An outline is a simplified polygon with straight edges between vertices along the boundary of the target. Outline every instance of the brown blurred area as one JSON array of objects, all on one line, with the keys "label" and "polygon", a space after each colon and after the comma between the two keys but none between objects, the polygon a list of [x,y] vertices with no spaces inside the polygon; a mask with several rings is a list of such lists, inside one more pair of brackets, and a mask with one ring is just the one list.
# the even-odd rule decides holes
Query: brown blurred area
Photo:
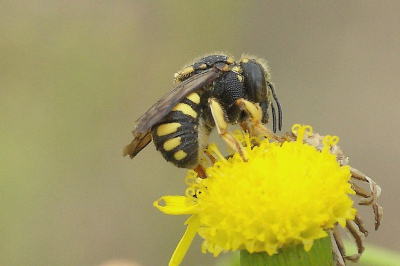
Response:
[{"label": "brown blurred area", "polygon": [[[284,112],[284,133],[295,123],[310,124],[319,134],[339,135],[341,148],[350,159],[350,164],[368,175],[381,185],[383,192],[379,202],[385,208],[381,229],[374,233],[372,209],[365,208],[360,212],[370,232],[367,242],[400,252],[399,172],[400,92],[400,1],[286,1],[243,1],[235,3],[228,1],[1,1],[0,6],[0,79],[1,154],[0,167],[0,265],[99,265],[108,261],[135,261],[143,265],[166,265],[176,245],[185,231],[184,222],[187,217],[176,217],[164,215],[151,206],[162,195],[184,194],[186,171],[167,164],[151,144],[133,160],[121,157],[122,148],[132,140],[131,130],[136,119],[172,87],[173,73],[193,58],[214,51],[227,51],[238,58],[244,53],[254,54],[268,60],[276,90]],[[201,254],[201,239],[197,237],[182,265],[214,265],[216,261],[211,254]]]}]

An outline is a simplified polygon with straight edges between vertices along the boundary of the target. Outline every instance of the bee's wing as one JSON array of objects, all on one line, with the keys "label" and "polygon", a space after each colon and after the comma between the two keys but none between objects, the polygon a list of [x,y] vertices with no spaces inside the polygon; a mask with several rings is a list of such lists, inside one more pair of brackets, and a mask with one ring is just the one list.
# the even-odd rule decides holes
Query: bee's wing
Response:
[{"label": "bee's wing", "polygon": [[210,83],[220,76],[222,72],[216,68],[212,68],[205,71],[195,75],[189,78],[178,85],[162,98],[155,104],[144,114],[138,119],[134,128],[133,134],[146,131],[159,121],[170,112],[172,108],[184,99],[189,94],[200,89],[206,85]]},{"label": "bee's wing", "polygon": [[151,129],[146,130],[148,131],[134,133],[135,135],[134,139],[129,145],[125,146],[123,152],[123,156],[125,156],[129,154],[131,158],[135,157],[137,153],[138,153],[149,144],[152,139],[151,133]]},{"label": "bee's wing", "polygon": [[206,85],[212,82],[222,74],[221,70],[214,67],[188,78],[173,89],[155,104],[144,114],[137,120],[133,130],[134,140],[124,148],[123,153],[124,157],[129,154],[132,159],[138,153],[152,140],[151,133],[151,127],[159,121],[170,112],[172,108],[184,99],[189,94],[200,89]]}]

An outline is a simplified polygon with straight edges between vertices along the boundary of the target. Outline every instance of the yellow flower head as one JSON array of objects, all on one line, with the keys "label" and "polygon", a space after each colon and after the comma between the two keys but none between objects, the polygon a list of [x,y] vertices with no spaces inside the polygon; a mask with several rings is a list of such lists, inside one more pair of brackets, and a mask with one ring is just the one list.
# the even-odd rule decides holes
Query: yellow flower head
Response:
[{"label": "yellow flower head", "polygon": [[[264,251],[271,255],[277,253],[279,248],[302,243],[307,251],[312,247],[314,240],[327,236],[327,231],[338,223],[344,228],[347,220],[354,220],[356,211],[348,194],[355,194],[349,183],[351,175],[349,166],[340,166],[335,156],[330,153],[330,147],[338,142],[338,138],[327,136],[324,140],[324,147],[319,151],[314,147],[303,143],[303,138],[306,133],[311,133],[311,127],[296,125],[291,129],[297,133],[297,140],[278,143],[265,139],[261,140],[243,133],[236,133],[235,137],[244,146],[247,162],[237,153],[227,159],[222,156],[214,144],[210,145],[207,152],[218,160],[206,170],[207,178],[199,179],[195,171],[189,170],[186,181],[189,186],[185,196],[164,196],[153,204],[166,214],[193,214],[187,222],[188,228],[173,256],[170,265],[179,264],[196,233],[205,239],[201,248],[217,256],[221,251],[247,250],[251,253]],[[159,201],[164,201],[165,205],[161,206]]]}]

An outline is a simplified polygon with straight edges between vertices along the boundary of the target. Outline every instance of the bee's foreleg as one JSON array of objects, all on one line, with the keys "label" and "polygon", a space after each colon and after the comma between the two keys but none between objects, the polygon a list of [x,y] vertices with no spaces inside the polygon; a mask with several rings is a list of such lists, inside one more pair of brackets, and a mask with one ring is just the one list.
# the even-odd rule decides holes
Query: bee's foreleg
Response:
[{"label": "bee's foreleg", "polygon": [[268,138],[273,139],[279,142],[283,141],[284,140],[277,136],[275,134],[262,124],[261,120],[262,118],[262,110],[258,103],[253,103],[242,98],[241,98],[236,101],[236,102],[238,106],[249,114],[251,118],[252,127],[252,134],[259,133],[266,135]]}]

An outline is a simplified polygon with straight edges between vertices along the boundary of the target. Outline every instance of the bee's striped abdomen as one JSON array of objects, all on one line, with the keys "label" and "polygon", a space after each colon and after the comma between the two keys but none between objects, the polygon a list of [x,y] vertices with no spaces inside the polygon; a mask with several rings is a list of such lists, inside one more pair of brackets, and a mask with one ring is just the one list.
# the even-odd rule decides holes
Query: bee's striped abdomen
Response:
[{"label": "bee's striped abdomen", "polygon": [[197,163],[199,150],[198,135],[198,123],[201,110],[200,101],[200,95],[196,92],[190,94],[172,109],[170,113],[164,117],[161,121],[152,127],[152,132],[153,142],[155,143],[156,149],[160,151],[166,160],[171,162],[178,167],[185,168],[191,168]]}]

